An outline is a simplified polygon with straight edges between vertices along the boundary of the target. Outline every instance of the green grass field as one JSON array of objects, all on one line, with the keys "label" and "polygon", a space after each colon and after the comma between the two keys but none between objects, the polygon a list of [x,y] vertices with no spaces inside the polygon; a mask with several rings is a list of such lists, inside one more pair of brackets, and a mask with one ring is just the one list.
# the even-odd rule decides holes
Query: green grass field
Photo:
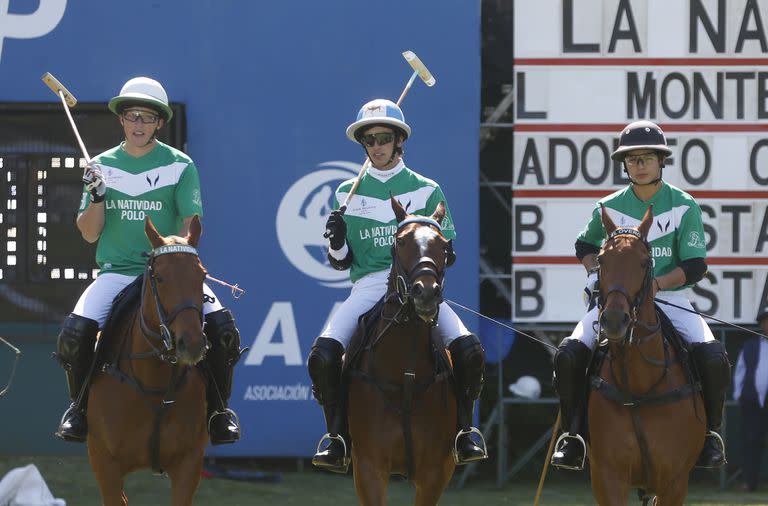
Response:
[{"label": "green grass field", "polygon": [[[303,505],[336,506],[357,504],[352,477],[311,470],[301,472],[291,471],[281,473],[282,479],[279,483],[248,482],[217,479],[203,479],[194,503],[199,506],[253,506],[258,505],[281,506]],[[0,477],[13,468],[33,463],[38,467],[55,497],[64,498],[69,506],[87,506],[100,504],[97,487],[86,457],[0,457]],[[440,504],[445,506],[484,505],[532,505],[536,489],[535,480],[520,482],[514,481],[502,489],[497,489],[491,484],[475,478],[462,489],[448,488]],[[587,475],[577,476],[554,473],[546,484],[540,504],[577,506],[594,504],[589,487]],[[167,478],[153,476],[148,470],[130,475],[127,481],[126,490],[131,506],[155,506],[168,504],[169,482]],[[691,486],[688,504],[696,506],[710,506],[732,504],[768,505],[768,493],[746,494],[719,491],[714,485],[697,483]],[[414,489],[408,484],[394,479],[391,485],[388,503],[392,505],[412,504]],[[641,504],[632,495],[629,504]],[[262,471],[273,471],[262,467]]]}]

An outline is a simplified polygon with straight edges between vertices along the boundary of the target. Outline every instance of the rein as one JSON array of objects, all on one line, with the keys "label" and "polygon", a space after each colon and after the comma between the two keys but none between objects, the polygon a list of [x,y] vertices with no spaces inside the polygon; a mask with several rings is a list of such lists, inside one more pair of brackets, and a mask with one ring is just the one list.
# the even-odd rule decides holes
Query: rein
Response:
[{"label": "rein", "polygon": [[[143,307],[143,299],[148,279],[159,323],[159,332],[152,330],[146,322],[144,312],[140,308],[140,324],[143,338],[153,351],[145,353],[132,355],[128,358],[142,358],[157,357],[161,360],[170,364],[176,364],[177,360],[174,352],[175,340],[169,326],[182,311],[190,309],[196,311],[202,328],[203,320],[202,308],[192,302],[184,302],[176,306],[170,313],[166,313],[160,300],[157,288],[157,277],[154,270],[154,262],[157,257],[167,254],[191,254],[195,256],[199,256],[197,251],[193,246],[175,244],[173,245],[164,245],[154,249],[146,255],[149,257],[146,265],[142,283],[142,296],[141,307]],[[160,349],[153,344],[151,339],[161,342],[164,349]]]}]

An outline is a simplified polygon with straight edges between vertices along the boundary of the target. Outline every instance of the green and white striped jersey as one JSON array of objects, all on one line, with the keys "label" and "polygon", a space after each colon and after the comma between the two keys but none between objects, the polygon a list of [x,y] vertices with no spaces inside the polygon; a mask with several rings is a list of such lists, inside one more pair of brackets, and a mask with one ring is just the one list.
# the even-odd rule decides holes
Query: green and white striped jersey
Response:
[{"label": "green and white striped jersey", "polygon": [[[350,272],[350,280],[355,282],[367,274],[390,269],[391,263],[391,248],[397,228],[397,223],[390,201],[390,194],[395,196],[409,214],[429,216],[434,212],[439,202],[444,201],[446,208],[446,214],[442,221],[443,234],[449,241],[456,237],[454,224],[444,194],[436,182],[420,175],[404,166],[397,173],[384,182],[371,175],[371,169],[362,177],[359,187],[348,205],[344,218],[347,225],[347,243],[354,254]],[[346,198],[354,182],[354,178],[342,183],[336,191],[333,205],[336,210]],[[398,166],[390,170],[397,171]]]},{"label": "green and white striped jersey", "polygon": [[[706,257],[706,245],[700,207],[690,195],[674,186],[662,181],[660,190],[649,200],[644,202],[637,198],[630,185],[623,189],[601,199],[597,204],[586,227],[578,236],[578,240],[600,247],[607,236],[601,220],[600,204],[605,205],[609,215],[618,227],[633,227],[638,226],[649,206],[653,205],[654,220],[647,239],[650,244],[654,265],[653,276],[661,276],[671,271],[684,260]],[[684,285],[673,290],[682,290],[692,285]]]},{"label": "green and white striped jersey", "polygon": [[[95,157],[94,161],[101,164],[107,187],[105,198],[105,223],[98,241],[96,259],[101,274],[111,272],[136,276],[143,272],[146,260],[141,254],[152,249],[144,231],[145,216],[149,216],[161,235],[178,234],[183,224],[183,219],[196,214],[203,216],[198,172],[192,160],[182,152],[157,141],[157,145],[146,155],[136,158],[125,152],[122,144]],[[90,203],[89,193],[84,188],[79,212],[83,212]]]}]

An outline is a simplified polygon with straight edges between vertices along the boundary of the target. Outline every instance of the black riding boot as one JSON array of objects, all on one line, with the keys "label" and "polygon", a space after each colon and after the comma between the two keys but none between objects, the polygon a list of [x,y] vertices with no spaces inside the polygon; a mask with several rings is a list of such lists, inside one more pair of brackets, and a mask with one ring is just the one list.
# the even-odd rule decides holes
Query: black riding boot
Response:
[{"label": "black riding boot", "polygon": [[563,432],[557,441],[556,447],[551,459],[551,465],[558,468],[572,470],[583,470],[586,456],[586,446],[583,438],[579,433],[582,427],[584,397],[586,392],[586,376],[591,356],[591,351],[586,345],[575,339],[566,339],[560,345],[555,355],[554,364],[555,373],[554,384],[560,400],[561,425]]},{"label": "black riding boot", "polygon": [[53,356],[65,370],[69,392],[72,403],[63,416],[55,435],[65,441],[82,442],[86,440],[88,430],[86,416],[89,376],[95,353],[94,349],[98,330],[98,322],[75,314],[70,314],[63,323],[57,341],[57,351]]},{"label": "black riding boot", "polygon": [[482,392],[485,357],[484,351],[477,336],[470,334],[455,339],[449,346],[454,368],[454,381],[456,390],[458,433],[455,439],[455,446],[453,451],[454,459],[457,465],[461,465],[488,458],[485,441],[481,432],[472,425],[474,402]]},{"label": "black riding boot", "polygon": [[233,443],[240,438],[240,429],[238,417],[234,411],[228,408],[228,401],[231,395],[234,367],[247,348],[240,350],[240,336],[231,312],[225,308],[208,314],[205,318],[205,333],[210,345],[203,366],[203,370],[207,379],[207,402],[208,406],[207,415],[210,441],[213,445]]},{"label": "black riding boot", "polygon": [[308,361],[309,374],[312,380],[314,396],[323,407],[328,432],[321,439],[312,460],[313,465],[333,472],[346,473],[350,462],[350,439],[348,435],[346,404],[347,393],[342,383],[342,357],[344,350],[342,344],[332,338],[318,337],[312,347]]},{"label": "black riding boot", "polygon": [[725,350],[719,341],[715,340],[694,345],[692,355],[701,382],[707,421],[708,432],[701,452],[695,466],[699,468],[718,468],[727,463],[723,439],[718,435],[721,428],[723,408],[727,390],[730,384],[731,372],[730,365]]}]

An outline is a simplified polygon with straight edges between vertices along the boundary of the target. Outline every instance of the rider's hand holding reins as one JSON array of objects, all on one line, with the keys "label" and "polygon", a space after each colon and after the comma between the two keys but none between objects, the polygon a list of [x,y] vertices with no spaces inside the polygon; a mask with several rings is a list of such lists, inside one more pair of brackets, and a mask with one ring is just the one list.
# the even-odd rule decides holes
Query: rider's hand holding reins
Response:
[{"label": "rider's hand holding reins", "polygon": [[331,249],[336,250],[343,248],[346,240],[346,235],[347,227],[342,214],[340,211],[336,210],[331,212],[326,223],[326,229],[330,243]]},{"label": "rider's hand holding reins", "polygon": [[98,203],[104,201],[106,190],[106,183],[100,165],[96,163],[90,163],[86,168],[82,180],[91,195],[91,201],[94,203]]}]

